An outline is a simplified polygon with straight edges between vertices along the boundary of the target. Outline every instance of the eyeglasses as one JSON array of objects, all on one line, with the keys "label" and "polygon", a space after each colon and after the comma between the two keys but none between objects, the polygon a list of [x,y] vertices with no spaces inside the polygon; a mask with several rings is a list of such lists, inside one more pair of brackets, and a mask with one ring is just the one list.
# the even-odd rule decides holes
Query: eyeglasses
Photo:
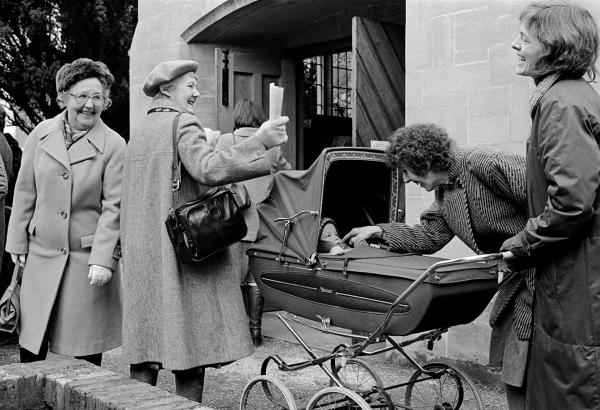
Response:
[{"label": "eyeglasses", "polygon": [[73,96],[75,100],[78,104],[83,105],[87,103],[91,99],[94,106],[100,107],[104,105],[104,108],[108,108],[112,102],[110,98],[106,98],[106,103],[104,103],[105,100],[103,96],[98,94],[92,95],[85,93],[76,94],[69,93],[69,95]]}]

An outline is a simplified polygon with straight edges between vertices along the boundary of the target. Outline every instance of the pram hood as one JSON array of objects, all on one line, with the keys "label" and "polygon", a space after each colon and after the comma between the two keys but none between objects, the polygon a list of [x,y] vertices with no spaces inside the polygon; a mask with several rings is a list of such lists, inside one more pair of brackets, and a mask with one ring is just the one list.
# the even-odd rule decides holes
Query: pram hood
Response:
[{"label": "pram hood", "polygon": [[[306,171],[280,171],[275,174],[265,199],[258,204],[259,230],[257,241],[253,244],[252,249],[277,254],[281,252],[281,256],[306,262],[313,259],[317,248],[320,222],[322,217],[330,217],[336,221],[340,235],[344,235],[351,227],[398,220],[403,216],[403,202],[398,182],[399,171],[390,169],[385,163],[385,152],[366,148],[344,148],[326,148]],[[278,218],[288,218],[302,211],[316,211],[304,213],[295,218],[287,237],[283,251],[285,221],[274,221]]]}]

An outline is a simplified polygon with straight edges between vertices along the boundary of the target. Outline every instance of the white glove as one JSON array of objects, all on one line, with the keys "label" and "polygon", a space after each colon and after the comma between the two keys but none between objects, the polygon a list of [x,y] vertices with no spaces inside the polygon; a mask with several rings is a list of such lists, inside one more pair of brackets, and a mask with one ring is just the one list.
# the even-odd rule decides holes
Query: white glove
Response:
[{"label": "white glove", "polygon": [[111,279],[112,275],[112,271],[104,266],[96,265],[89,265],[89,272],[88,277],[90,280],[90,285],[99,287],[105,284]]},{"label": "white glove", "polygon": [[11,254],[11,258],[12,262],[16,265],[19,264],[24,265],[26,260],[26,255],[24,254]]},{"label": "white glove", "polygon": [[256,133],[256,135],[267,150],[273,147],[278,146],[288,141],[285,124],[290,120],[287,116],[283,116],[276,119],[263,122]]}]

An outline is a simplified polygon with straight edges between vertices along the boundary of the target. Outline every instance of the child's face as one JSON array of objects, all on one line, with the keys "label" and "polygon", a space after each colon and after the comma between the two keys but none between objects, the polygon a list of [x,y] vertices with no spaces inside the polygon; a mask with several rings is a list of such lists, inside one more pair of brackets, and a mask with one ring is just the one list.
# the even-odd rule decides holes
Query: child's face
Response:
[{"label": "child's face", "polygon": [[339,237],[338,233],[334,224],[330,223],[327,223],[323,228],[320,239],[326,241],[330,242],[339,243],[341,242],[341,238]]}]

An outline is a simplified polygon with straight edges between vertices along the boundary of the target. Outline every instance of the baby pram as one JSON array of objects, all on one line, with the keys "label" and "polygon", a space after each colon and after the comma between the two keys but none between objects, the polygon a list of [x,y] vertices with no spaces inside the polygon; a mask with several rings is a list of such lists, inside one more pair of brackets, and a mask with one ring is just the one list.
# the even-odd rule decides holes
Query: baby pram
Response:
[{"label": "baby pram", "polygon": [[[284,386],[268,374],[275,364],[280,371],[298,370],[318,364],[330,377],[332,386],[314,397],[306,408],[420,408],[435,409],[481,408],[479,396],[469,379],[460,371],[442,363],[431,363],[421,366],[404,351],[403,347],[418,340],[427,340],[431,346],[449,327],[471,322],[483,311],[496,291],[498,278],[496,263],[482,262],[503,259],[503,254],[482,255],[452,260],[419,255],[394,253],[382,247],[360,247],[339,255],[317,253],[321,218],[332,218],[343,235],[353,227],[391,221],[402,221],[404,217],[403,184],[399,184],[399,172],[386,167],[384,152],[362,148],[331,148],[324,151],[307,171],[284,171],[276,174],[268,196],[258,207],[260,226],[257,241],[249,251],[251,272],[267,302],[287,312],[277,316],[308,352],[312,360],[290,365],[277,356],[270,356],[263,364],[260,376],[249,382],[242,398],[241,408],[296,408]],[[397,349],[417,370],[409,382],[385,387],[367,363],[355,357],[376,354]],[[327,332],[363,339],[355,344],[337,346],[331,355],[318,358],[290,325],[289,320]],[[393,404],[388,390],[406,386],[404,405]],[[389,347],[370,352],[364,349],[376,340],[386,340]],[[409,341],[398,343],[390,336],[402,336],[424,332]],[[350,369],[353,374],[366,374],[370,376],[358,384],[353,376],[347,376]],[[356,331],[352,333],[334,330],[331,326]],[[426,395],[421,391],[425,386],[429,391]]]}]

